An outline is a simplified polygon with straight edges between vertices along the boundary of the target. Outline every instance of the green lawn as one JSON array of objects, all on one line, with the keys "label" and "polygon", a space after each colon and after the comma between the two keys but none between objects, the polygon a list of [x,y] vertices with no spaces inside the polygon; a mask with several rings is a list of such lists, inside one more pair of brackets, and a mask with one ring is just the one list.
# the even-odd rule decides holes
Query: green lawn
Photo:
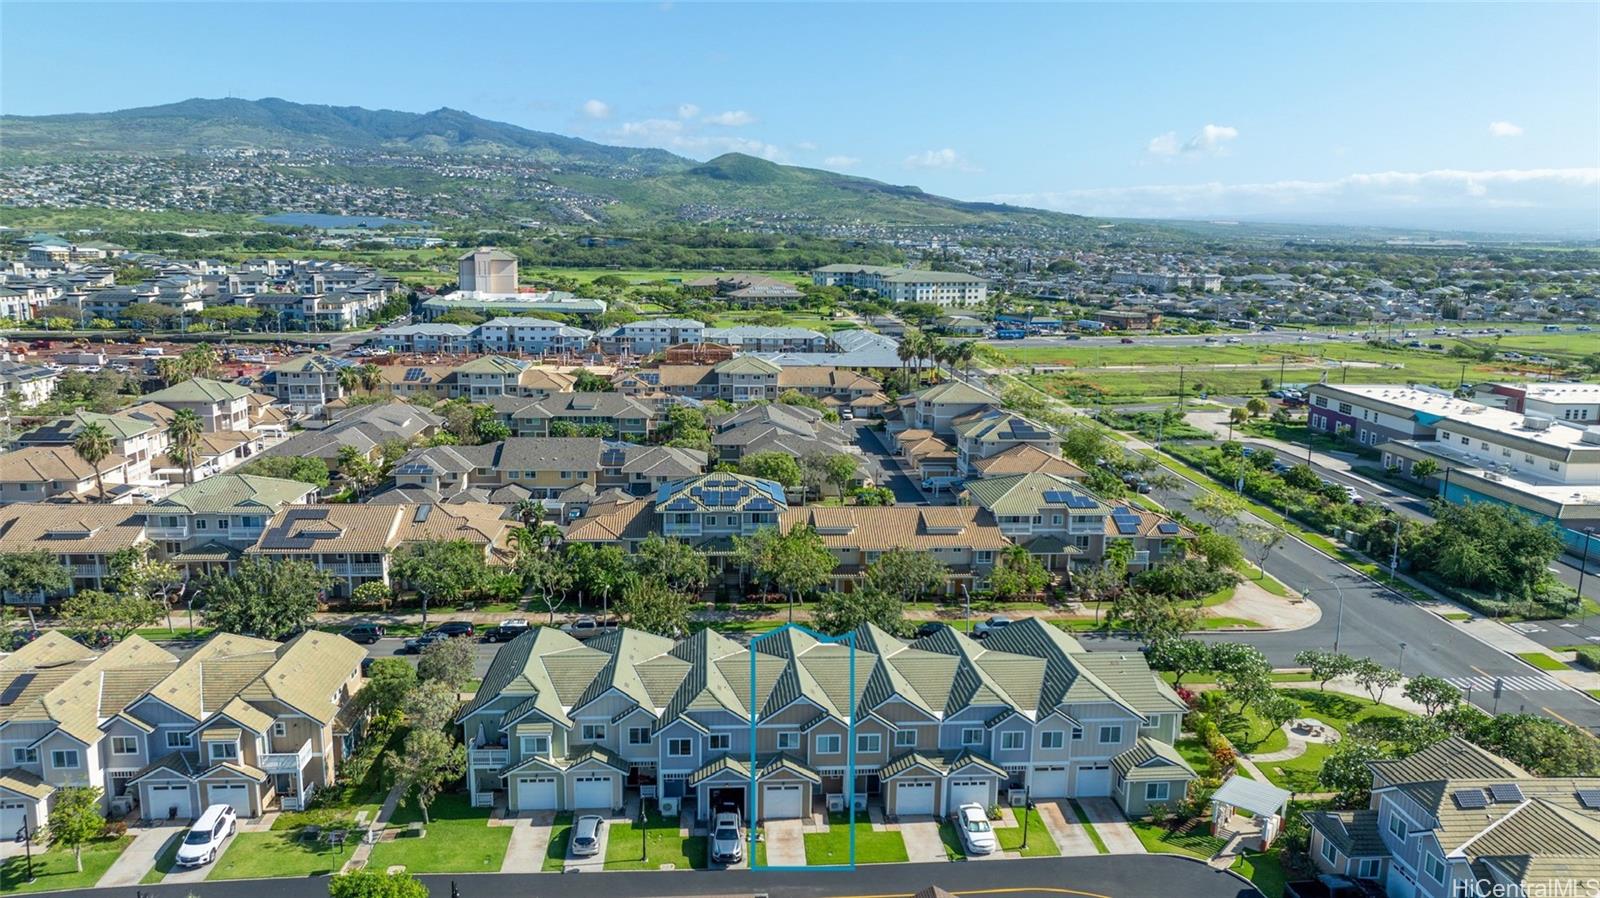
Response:
[{"label": "green lawn", "polygon": [[1225,841],[1210,834],[1209,828],[1203,821],[1184,834],[1175,834],[1165,827],[1146,821],[1130,822],[1130,827],[1148,852],[1180,854],[1201,858],[1210,858],[1225,845]]},{"label": "green lawn", "polygon": [[[824,833],[808,833],[804,835],[805,850],[808,866],[846,865],[851,863],[851,830],[847,814],[831,814],[829,830]],[[909,858],[903,840],[899,832],[875,832],[865,814],[860,814],[855,825],[855,864],[906,862]]]},{"label": "green lawn", "polygon": [[1088,818],[1086,813],[1081,806],[1074,800],[1069,800],[1069,804],[1078,823],[1082,828],[1099,854],[1108,854],[1108,849],[1103,839]]},{"label": "green lawn", "polygon": [[667,863],[679,870],[705,867],[708,862],[708,842],[705,836],[681,836],[677,818],[666,819],[658,814],[649,818],[644,838],[648,846],[648,861],[641,857],[640,826],[636,820],[623,827],[612,826],[608,838],[605,866],[606,870],[657,870]]},{"label": "green lawn", "polygon": [[175,869],[176,855],[185,833],[180,831],[169,838],[158,854],[154,866],[141,880],[141,884],[158,884],[170,872]]},{"label": "green lawn", "polygon": [[339,870],[352,853],[354,846],[348,845],[336,851],[323,843],[299,840],[299,831],[276,831],[261,833],[239,833],[205,877],[209,880],[303,877],[330,874]]},{"label": "green lawn", "polygon": [[543,865],[543,872],[563,872],[574,820],[572,813],[561,813],[556,815],[552,827],[552,833]]},{"label": "green lawn", "polygon": [[[430,822],[425,825],[426,835],[421,838],[404,835],[375,845],[368,865],[380,870],[392,865],[404,865],[411,873],[499,872],[511,835],[510,827],[488,827],[488,809],[472,808],[468,795],[440,795],[429,808]],[[421,811],[413,800],[396,810],[390,826],[404,826],[422,819]]]},{"label": "green lawn", "polygon": [[1240,714],[1227,714],[1217,721],[1223,733],[1239,751],[1247,754],[1275,752],[1287,747],[1288,741],[1287,736],[1282,729],[1259,717],[1253,709],[1247,706]]},{"label": "green lawn", "polygon": [[[1284,694],[1296,700],[1301,706],[1300,716],[1315,718],[1334,727],[1342,734],[1347,734],[1354,723],[1388,718],[1399,719],[1411,716],[1407,712],[1388,706],[1375,704],[1368,699],[1312,689],[1285,689]],[[1319,791],[1318,775],[1330,751],[1329,746],[1310,742],[1304,755],[1288,761],[1261,763],[1257,765],[1275,785],[1298,792]]]},{"label": "green lawn", "polygon": [[1174,745],[1181,756],[1197,771],[1203,771],[1209,767],[1211,758],[1210,754],[1198,738],[1192,735],[1186,735],[1179,738]]},{"label": "green lawn", "polygon": [[26,892],[49,891],[92,887],[134,839],[131,835],[112,839],[99,839],[84,846],[82,852],[83,872],[77,872],[73,851],[65,848],[33,849],[33,869],[35,882],[26,883],[27,860],[23,855],[8,858],[0,869],[1,892]]},{"label": "green lawn", "polygon": [[1211,630],[1236,628],[1251,629],[1258,629],[1263,626],[1257,621],[1238,617],[1220,615],[1199,619],[1198,628],[1202,630]]},{"label": "green lawn", "polygon": [[1287,876],[1282,866],[1280,856],[1275,853],[1248,853],[1240,858],[1233,868],[1250,880],[1268,898],[1281,898],[1287,880]]},{"label": "green lawn", "polygon": [[965,859],[965,853],[959,834],[950,820],[944,819],[940,821],[939,832],[948,860],[961,860]]},{"label": "green lawn", "polygon": [[[1060,852],[1046,827],[1036,807],[1026,810],[1026,821],[1019,815],[1017,827],[998,828],[994,830],[1001,850],[1006,851],[1016,851],[1025,857],[1046,857],[1057,856]],[[1027,825],[1027,846],[1022,848],[1023,828],[1024,821]]]},{"label": "green lawn", "polygon": [[1442,615],[1444,619],[1454,622],[1463,622],[1472,620],[1473,615],[1467,612],[1449,612]]},{"label": "green lawn", "polygon": [[1545,653],[1539,652],[1515,653],[1517,657],[1524,661],[1541,670],[1550,671],[1560,671],[1569,669],[1567,664]]}]

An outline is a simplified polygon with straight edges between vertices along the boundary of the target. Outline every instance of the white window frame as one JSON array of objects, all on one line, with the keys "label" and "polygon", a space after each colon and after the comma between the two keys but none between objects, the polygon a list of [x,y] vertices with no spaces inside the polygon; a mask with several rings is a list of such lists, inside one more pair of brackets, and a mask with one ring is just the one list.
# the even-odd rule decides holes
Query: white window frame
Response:
[{"label": "white window frame", "polygon": [[961,732],[961,746],[968,747],[982,745],[984,737],[984,732],[982,728],[964,728]]},{"label": "white window frame", "polygon": [[13,747],[12,752],[13,764],[17,765],[28,764],[37,764],[39,761],[38,749],[35,747]]},{"label": "white window frame", "polygon": [[193,740],[191,735],[185,732],[179,731],[168,731],[166,734],[166,747],[170,749],[190,748],[193,744]]},{"label": "white window frame", "polygon": [[[676,737],[668,740],[667,753],[668,757],[690,757],[693,753],[692,739],[681,737]],[[677,750],[681,747],[682,750]]]},{"label": "white window frame", "polygon": [[857,743],[856,749],[858,754],[867,753],[879,753],[882,749],[882,739],[881,734],[871,733],[858,733],[856,737]]},{"label": "white window frame", "polygon": [[[81,753],[76,749],[58,749],[51,751],[51,768],[59,770],[72,770],[81,768]],[[70,761],[70,763],[63,762]]]},{"label": "white window frame", "polygon": [[1363,858],[1358,860],[1356,879],[1363,879],[1376,880],[1381,868],[1381,861],[1377,858]]},{"label": "white window frame", "polygon": [[1409,826],[1407,822],[1397,814],[1391,811],[1388,829],[1391,834],[1403,843],[1409,837]]},{"label": "white window frame", "polygon": [[1423,853],[1422,866],[1427,875],[1437,883],[1443,885],[1448,872],[1447,866],[1444,861],[1430,853]]},{"label": "white window frame", "polygon": [[606,737],[606,725],[602,724],[584,723],[581,729],[581,737],[583,741],[590,742],[598,742],[603,741]]},{"label": "white window frame", "polygon": [[915,747],[917,740],[917,731],[913,729],[897,729],[895,735],[895,747]]},{"label": "white window frame", "polygon": [[1003,750],[1022,750],[1025,748],[1024,733],[1019,730],[1001,732],[1001,741],[1000,748]]},{"label": "white window frame", "polygon": [[[137,738],[132,736],[112,736],[110,744],[111,755],[135,755],[139,754]],[[123,745],[132,746],[126,750],[119,748]]]},{"label": "white window frame", "polygon": [[[1108,725],[1101,725],[1098,729],[1098,744],[1102,745],[1119,744],[1122,740],[1122,726],[1119,724],[1110,724]],[[1115,738],[1108,738],[1109,733],[1115,733]]]},{"label": "white window frame", "polygon": [[[208,755],[212,762],[225,761],[236,761],[239,757],[239,745],[235,742],[213,742],[209,744]],[[219,749],[229,749],[230,753],[219,754]]]},{"label": "white window frame", "polygon": [[840,754],[842,749],[842,738],[837,734],[823,734],[816,737],[815,742],[815,750],[817,754]]},{"label": "white window frame", "polygon": [[781,731],[777,734],[776,743],[778,751],[790,751],[799,750],[801,743],[801,734],[796,731]]},{"label": "white window frame", "polygon": [[273,723],[272,733],[274,737],[286,737],[287,733],[287,726],[286,722],[280,720]]},{"label": "white window frame", "polygon": [[1338,851],[1334,843],[1324,837],[1322,844],[1322,857],[1328,864],[1337,866]]},{"label": "white window frame", "polygon": [[707,751],[731,751],[731,734],[725,733],[710,733],[705,738]]},{"label": "white window frame", "polygon": [[633,745],[649,745],[651,742],[650,727],[631,727],[628,731],[628,744]]},{"label": "white window frame", "polygon": [[[1145,798],[1146,802],[1166,802],[1170,797],[1170,783],[1163,781],[1146,783]],[[1156,793],[1159,787],[1159,794]]]},{"label": "white window frame", "polygon": [[1046,730],[1040,732],[1040,750],[1058,750],[1064,747],[1064,735],[1062,731],[1058,730]]}]

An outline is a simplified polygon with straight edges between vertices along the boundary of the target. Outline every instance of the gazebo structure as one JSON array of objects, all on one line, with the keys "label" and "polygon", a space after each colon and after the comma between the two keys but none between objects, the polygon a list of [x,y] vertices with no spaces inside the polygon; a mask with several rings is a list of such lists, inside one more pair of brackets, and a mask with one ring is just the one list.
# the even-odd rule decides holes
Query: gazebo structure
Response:
[{"label": "gazebo structure", "polygon": [[1236,775],[1223,783],[1211,796],[1212,834],[1231,842],[1237,837],[1239,847],[1262,851],[1266,850],[1282,830],[1283,820],[1292,793],[1267,783]]}]

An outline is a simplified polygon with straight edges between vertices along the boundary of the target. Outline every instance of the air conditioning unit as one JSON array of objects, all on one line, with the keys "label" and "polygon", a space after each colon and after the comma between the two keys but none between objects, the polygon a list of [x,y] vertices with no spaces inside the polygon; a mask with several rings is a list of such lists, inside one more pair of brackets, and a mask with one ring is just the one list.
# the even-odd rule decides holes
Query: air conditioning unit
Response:
[{"label": "air conditioning unit", "polygon": [[853,806],[855,811],[860,812],[864,812],[867,810],[868,798],[865,794],[855,794],[853,798]]},{"label": "air conditioning unit", "polygon": [[657,802],[660,814],[665,817],[672,817],[677,816],[680,812],[680,799],[676,797],[660,797]]},{"label": "air conditioning unit", "polygon": [[830,813],[842,813],[844,810],[844,795],[841,793],[826,794],[826,805]]},{"label": "air conditioning unit", "polygon": [[131,795],[123,795],[125,796],[114,797],[110,799],[110,809],[112,817],[122,817],[127,815],[131,811],[132,807],[133,799]]},{"label": "air conditioning unit", "polygon": [[1027,797],[1027,791],[1024,789],[1009,789],[1007,793],[1009,805],[1014,808],[1023,807],[1026,805]]}]

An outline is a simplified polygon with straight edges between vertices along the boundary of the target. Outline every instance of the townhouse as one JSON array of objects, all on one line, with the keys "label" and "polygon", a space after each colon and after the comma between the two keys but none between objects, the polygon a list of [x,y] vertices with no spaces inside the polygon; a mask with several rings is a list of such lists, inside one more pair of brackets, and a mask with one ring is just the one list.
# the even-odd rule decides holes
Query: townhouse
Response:
[{"label": "townhouse", "polygon": [[822,352],[832,349],[832,342],[828,337],[816,331],[804,328],[745,325],[725,328],[705,328],[701,334],[704,342],[729,346],[741,352]]},{"label": "townhouse", "polygon": [[601,348],[608,353],[617,354],[648,355],[678,344],[704,342],[705,325],[698,320],[679,318],[657,318],[637,321],[604,329],[595,334]]},{"label": "townhouse", "polygon": [[456,354],[472,351],[477,344],[474,338],[475,328],[465,325],[442,323],[423,323],[405,326],[386,328],[371,339],[368,343],[398,352]]},{"label": "townhouse", "polygon": [[292,505],[282,508],[268,520],[254,544],[244,550],[245,556],[306,561],[334,578],[333,595],[348,596],[360,584],[374,581],[392,585],[391,573],[394,551],[411,542],[464,540],[481,548],[486,563],[501,564],[509,557],[513,538],[511,522],[503,519],[503,508],[472,501],[445,505],[340,504],[334,505]]},{"label": "townhouse", "polygon": [[85,461],[69,446],[27,446],[0,454],[0,506],[15,503],[34,503],[61,498],[98,497],[96,470],[109,498],[126,491],[126,484],[130,482],[127,459],[119,455],[107,456],[96,467]]},{"label": "townhouse", "polygon": [[558,393],[532,402],[510,414],[513,433],[520,436],[549,436],[566,428],[579,429],[591,425],[609,427],[614,437],[643,439],[653,432],[661,415],[652,407],[622,394],[611,392],[579,392],[575,393]]},{"label": "townhouse", "polygon": [[810,506],[786,509],[780,516],[778,526],[783,533],[800,526],[813,528],[836,559],[831,586],[838,591],[851,589],[858,578],[885,552],[898,548],[929,555],[946,565],[948,572],[944,586],[945,594],[958,595],[964,590],[976,590],[986,581],[999,555],[1012,544],[990,513],[980,508],[916,506],[838,507]]},{"label": "townhouse", "polygon": [[126,414],[108,414],[79,410],[71,415],[61,418],[21,435],[18,439],[18,446],[71,447],[84,428],[90,425],[98,425],[112,438],[112,454],[122,459],[128,483],[149,480],[156,458],[168,449],[168,438],[165,428],[155,421]]},{"label": "townhouse", "polygon": [[[18,504],[0,506],[0,554],[45,552],[69,570],[71,585],[64,595],[87,589],[108,589],[113,575],[111,557],[121,550],[149,548],[151,540],[147,533],[143,507],[111,504]],[[7,584],[0,584],[0,593],[8,604],[43,604],[50,596],[14,593]]]},{"label": "townhouse", "polygon": [[954,379],[925,389],[900,400],[901,426],[929,431],[936,436],[952,439],[956,436],[955,425],[957,420],[973,414],[999,409],[1003,404],[999,397],[987,391]]},{"label": "townhouse", "polygon": [[708,629],[678,642],[628,629],[582,643],[553,628],[538,628],[501,647],[481,687],[456,719],[468,748],[468,783],[475,804],[489,805],[502,795],[509,811],[620,808],[627,792],[657,800],[664,814],[690,811],[699,819],[730,805],[754,821],[806,817],[824,809],[881,807],[888,816],[942,815],[971,800],[987,806],[1036,798],[1111,796],[1132,813],[1182,798],[1195,774],[1171,748],[1185,706],[1136,653],[1088,653],[1064,631],[1027,619],[979,644],[949,629],[910,643],[867,624],[843,642],[822,640],[798,628],[786,628],[742,646]]},{"label": "townhouse", "polygon": [[[324,408],[324,414],[337,414],[332,422],[299,432],[265,450],[267,456],[319,457],[332,468],[336,467],[341,449],[346,446],[355,447],[364,457],[375,458],[384,443],[394,441],[409,443],[430,438],[440,430],[444,423],[443,418],[422,407],[399,401],[391,401],[329,410]],[[307,421],[312,426],[323,422]]]},{"label": "townhouse", "polygon": [[[53,394],[61,372],[46,366],[9,361],[0,358],[0,402],[16,402],[18,408],[25,409],[47,401]],[[5,317],[1,312],[0,317]]]},{"label": "townhouse", "polygon": [[154,403],[174,411],[187,410],[194,412],[200,420],[203,430],[210,432],[247,430],[250,426],[250,396],[254,393],[250,388],[234,383],[205,378],[193,378],[146,395],[141,398],[145,403]]},{"label": "townhouse", "polygon": [[596,490],[618,488],[635,495],[652,494],[662,483],[699,475],[707,466],[706,452],[676,447],[649,446],[584,437],[514,437],[500,442],[478,446],[444,446],[415,449],[399,460],[393,472],[397,487],[433,492],[448,500],[471,492],[498,497],[500,487],[518,487],[522,498],[555,499],[574,487],[588,486]]},{"label": "townhouse", "polygon": [[962,476],[970,476],[977,473],[977,462],[1007,450],[1022,446],[1031,446],[1052,455],[1060,455],[1059,440],[1053,432],[1020,415],[1001,409],[985,409],[961,417],[952,422],[957,450],[957,470]]},{"label": "townhouse", "polygon": [[1086,475],[1082,469],[1071,461],[1043,450],[1031,444],[1023,444],[1004,449],[992,455],[971,461],[971,476],[978,478],[1001,476],[1011,474],[1043,473],[1055,475],[1073,481],[1081,482]]},{"label": "townhouse", "polygon": [[630,371],[618,376],[614,381],[618,391],[626,395],[648,398],[657,394],[701,400],[719,399],[731,402],[771,401],[790,391],[817,398],[834,409],[850,408],[856,414],[879,414],[888,403],[879,382],[853,371],[829,366],[787,368],[759,357],[746,355],[718,361],[712,364],[667,364]]},{"label": "townhouse", "polygon": [[321,354],[311,354],[290,359],[268,369],[260,379],[259,385],[263,391],[301,412],[313,412],[332,401],[343,398],[345,393],[339,382],[338,374],[340,369],[349,365],[348,361]]},{"label": "townhouse", "polygon": [[860,449],[853,444],[850,434],[841,426],[827,421],[823,412],[801,406],[772,404],[752,406],[724,416],[714,417],[711,422],[713,450],[720,461],[736,463],[746,456],[766,452],[780,452],[799,458],[815,454],[860,456]]},{"label": "townhouse", "polygon": [[338,768],[359,739],[361,719],[352,700],[362,684],[360,663],[365,651],[342,637],[312,630],[284,644],[230,634],[216,634],[182,661],[135,634],[99,654],[52,630],[0,662],[0,748],[6,768],[0,771],[0,827],[42,826],[58,788],[83,785],[101,787],[106,812],[121,816],[135,809],[144,820],[189,820],[211,804],[230,804],[241,817],[255,817],[272,810],[301,808],[315,791],[335,784]]},{"label": "townhouse", "polygon": [[1402,759],[1369,761],[1373,784],[1367,809],[1307,812],[1304,816],[1311,829],[1310,854],[1319,871],[1373,883],[1393,898],[1452,898],[1464,895],[1577,894],[1600,878],[1600,776],[1540,778],[1460,737],[1451,737]]},{"label": "townhouse", "polygon": [[284,507],[311,504],[317,497],[317,487],[299,481],[240,474],[220,474],[182,488],[143,508],[147,535],[169,561],[187,570],[192,578],[214,570],[229,570],[245,549],[255,544],[269,521]]},{"label": "townhouse", "polygon": [[1039,556],[1048,569],[1066,571],[1103,563],[1108,546],[1117,541],[1127,541],[1133,550],[1128,563],[1130,571],[1144,570],[1182,556],[1195,533],[1175,520],[1124,501],[1104,502],[1070,479],[1051,474],[1029,473],[967,481],[958,500],[991,512],[1004,536]]},{"label": "townhouse", "polygon": [[537,356],[549,354],[580,354],[586,352],[595,339],[594,331],[556,321],[527,317],[499,317],[477,326],[472,332],[472,345],[478,352],[506,352]]}]

